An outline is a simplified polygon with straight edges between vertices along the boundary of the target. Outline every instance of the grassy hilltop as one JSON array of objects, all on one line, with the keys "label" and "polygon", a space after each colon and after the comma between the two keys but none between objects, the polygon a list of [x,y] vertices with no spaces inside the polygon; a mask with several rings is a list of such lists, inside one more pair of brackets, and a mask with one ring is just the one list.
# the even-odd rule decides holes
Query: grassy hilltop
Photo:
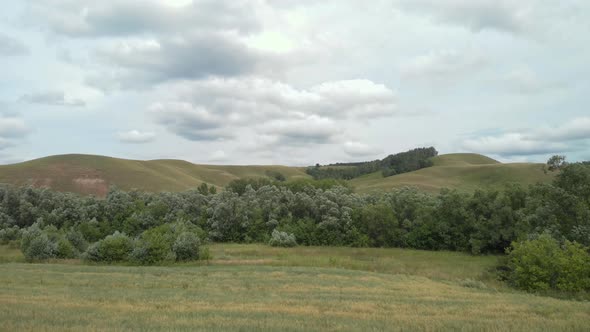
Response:
[{"label": "grassy hilltop", "polygon": [[[180,160],[154,160],[146,161],[122,159],[102,156],[73,154],[47,157],[16,164],[0,166],[0,183],[46,187],[61,191],[104,196],[110,186],[115,185],[121,189],[128,190],[135,188],[153,192],[164,191],[181,191],[196,187],[205,182],[221,188],[237,178],[266,177],[269,170],[282,173],[288,180],[310,178],[303,167],[273,166],[238,166],[200,165]],[[507,183],[515,182],[525,185],[541,182],[550,182],[553,175],[543,173],[543,164],[523,163],[500,163],[490,158],[476,154],[448,154],[432,158],[434,166],[416,171],[383,178],[381,171],[365,175],[350,181],[355,190],[362,193],[377,191],[383,191],[406,186],[414,186],[429,192],[436,192],[445,187],[468,191],[484,187],[501,187]]]},{"label": "grassy hilltop", "polygon": [[466,191],[472,191],[476,189],[489,187],[500,188],[509,183],[518,183],[525,186],[539,182],[546,183],[552,181],[554,175],[543,171],[543,164],[531,163],[501,163],[488,157],[477,154],[447,154],[432,158],[434,166],[411,172],[384,178],[380,172],[370,174],[351,180],[351,184],[355,187],[358,192],[365,192],[382,191],[397,187],[414,186],[422,190],[430,192],[437,192],[444,188],[451,188]]}]

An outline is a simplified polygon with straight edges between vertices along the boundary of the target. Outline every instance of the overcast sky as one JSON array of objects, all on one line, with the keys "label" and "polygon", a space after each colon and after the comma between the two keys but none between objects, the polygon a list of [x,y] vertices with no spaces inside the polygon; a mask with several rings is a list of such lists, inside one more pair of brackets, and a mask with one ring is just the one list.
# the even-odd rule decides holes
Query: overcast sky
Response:
[{"label": "overcast sky", "polygon": [[544,161],[551,154],[566,154],[570,160],[590,160],[590,0],[325,0],[319,1],[269,0],[141,0],[22,0],[4,2],[0,17],[0,163],[10,163],[54,154],[89,153],[136,159],[179,158],[199,163],[303,165],[354,160],[370,160],[415,147],[434,146],[442,153],[477,152],[505,161]]}]

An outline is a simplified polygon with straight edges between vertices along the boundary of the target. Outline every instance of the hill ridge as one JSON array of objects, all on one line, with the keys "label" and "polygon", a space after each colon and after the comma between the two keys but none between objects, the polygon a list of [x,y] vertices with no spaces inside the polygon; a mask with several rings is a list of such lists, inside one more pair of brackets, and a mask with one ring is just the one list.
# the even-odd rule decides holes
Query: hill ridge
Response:
[{"label": "hill ridge", "polygon": [[[22,186],[48,187],[55,190],[104,196],[113,185],[125,190],[138,189],[157,192],[162,191],[182,191],[197,187],[204,182],[220,188],[236,179],[252,177],[266,177],[269,171],[281,172],[288,180],[312,178],[305,172],[306,167],[297,167],[278,165],[222,165],[198,164],[180,159],[160,159],[146,160],[128,159],[98,155],[73,153],[48,156],[18,163],[0,166],[0,183]],[[432,158],[434,166],[411,172],[383,178],[380,172],[370,173],[349,181],[358,193],[381,192],[404,186],[414,186],[427,192],[438,192],[441,188],[446,187],[467,191],[472,191],[481,187],[498,187],[511,182],[515,182],[526,185],[538,182],[550,182],[553,175],[542,172],[542,164],[524,163],[501,163],[491,158],[479,154],[460,153],[440,155]]]}]

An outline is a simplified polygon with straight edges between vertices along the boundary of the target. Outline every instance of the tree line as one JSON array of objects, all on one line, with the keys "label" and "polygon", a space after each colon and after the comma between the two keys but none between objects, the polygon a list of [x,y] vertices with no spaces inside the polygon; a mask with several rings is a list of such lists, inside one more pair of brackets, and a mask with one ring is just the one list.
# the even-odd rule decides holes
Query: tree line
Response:
[{"label": "tree line", "polygon": [[381,160],[376,160],[363,162],[341,163],[330,164],[325,166],[317,164],[306,169],[307,174],[311,175],[315,179],[336,179],[349,180],[363,175],[381,171],[384,177],[415,171],[433,165],[431,158],[438,155],[437,150],[433,147],[427,148],[418,148],[404,152],[390,155]]}]

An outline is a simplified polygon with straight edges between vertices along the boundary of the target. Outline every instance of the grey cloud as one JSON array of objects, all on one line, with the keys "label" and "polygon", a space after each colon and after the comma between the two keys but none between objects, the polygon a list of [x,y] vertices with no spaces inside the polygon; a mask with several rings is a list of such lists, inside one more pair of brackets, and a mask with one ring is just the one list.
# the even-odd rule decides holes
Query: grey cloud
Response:
[{"label": "grey cloud", "polygon": [[585,149],[586,145],[581,143],[590,139],[590,118],[585,117],[572,120],[559,126],[524,130],[520,132],[502,133],[470,138],[462,142],[462,147],[470,151],[484,153],[489,153],[504,156],[520,156],[537,155],[555,153],[561,153]]},{"label": "grey cloud", "polygon": [[113,47],[100,50],[97,54],[99,61],[116,69],[109,74],[101,73],[87,78],[90,84],[103,88],[117,86],[121,88],[137,88],[171,80],[194,79],[199,79],[211,76],[237,76],[254,72],[262,64],[272,66],[272,59],[266,57],[262,54],[249,48],[244,44],[229,35],[221,34],[197,34],[186,37],[157,40],[146,40],[121,42]]},{"label": "grey cloud", "polygon": [[151,0],[141,1],[107,0],[100,1],[78,0],[40,0],[29,3],[28,11],[32,21],[37,22],[45,22],[48,29],[55,33],[73,37],[86,38],[127,36],[147,34],[165,34],[195,31],[205,31],[226,30],[246,33],[256,31],[260,28],[255,9],[252,2],[239,0],[234,1],[196,0],[186,5],[180,6],[167,5],[160,1]]},{"label": "grey cloud", "polygon": [[16,145],[13,141],[0,137],[0,151],[4,150],[5,149],[13,147]]},{"label": "grey cloud", "polygon": [[124,143],[139,144],[149,143],[155,140],[155,134],[151,132],[142,132],[138,130],[129,130],[131,131],[117,133],[118,140]]},{"label": "grey cloud", "polygon": [[314,115],[303,117],[299,119],[281,120],[272,121],[265,124],[261,131],[271,136],[276,136],[278,144],[296,145],[303,144],[324,144],[336,142],[336,138],[341,132],[340,128],[332,119],[324,118]]},{"label": "grey cloud", "polygon": [[58,106],[78,107],[82,107],[86,105],[84,101],[80,99],[67,99],[63,91],[45,91],[43,92],[37,92],[21,96],[19,100],[23,102],[34,104],[40,104]]},{"label": "grey cloud", "polygon": [[192,141],[210,141],[223,139],[232,137],[233,136],[221,128],[224,122],[223,118],[216,115],[201,107],[187,103],[177,102],[170,102],[168,103],[158,103],[151,106],[150,111],[155,117],[157,123],[167,128],[167,130],[177,135]]},{"label": "grey cloud", "polygon": [[28,55],[30,52],[29,48],[25,44],[18,40],[14,38],[4,34],[0,32],[0,56],[17,56]]},{"label": "grey cloud", "polygon": [[435,0],[397,0],[400,9],[413,13],[427,16],[440,23],[446,23],[464,26],[472,31],[477,32],[488,29],[517,33],[521,32],[526,29],[531,20],[531,7],[535,3],[528,1],[496,0],[449,0],[445,1]]}]

